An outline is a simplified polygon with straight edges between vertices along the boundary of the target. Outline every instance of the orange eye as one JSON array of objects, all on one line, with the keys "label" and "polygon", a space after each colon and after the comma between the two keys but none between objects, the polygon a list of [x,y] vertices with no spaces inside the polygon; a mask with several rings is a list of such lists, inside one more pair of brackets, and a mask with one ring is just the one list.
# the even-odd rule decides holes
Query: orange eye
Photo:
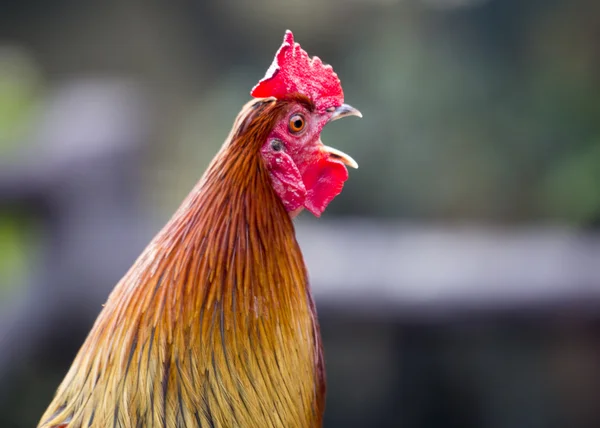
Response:
[{"label": "orange eye", "polygon": [[298,133],[302,131],[304,129],[305,125],[305,120],[303,116],[299,114],[295,114],[290,117],[289,124],[289,130],[293,133]]}]

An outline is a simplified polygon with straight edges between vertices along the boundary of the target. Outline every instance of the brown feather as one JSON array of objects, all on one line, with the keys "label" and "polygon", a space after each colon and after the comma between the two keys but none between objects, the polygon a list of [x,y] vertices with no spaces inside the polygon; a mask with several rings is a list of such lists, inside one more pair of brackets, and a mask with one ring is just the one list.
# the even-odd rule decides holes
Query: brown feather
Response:
[{"label": "brown feather", "polygon": [[322,421],[325,382],[318,324],[302,255],[296,241],[293,223],[271,186],[269,175],[258,153],[273,125],[288,109],[289,101],[251,100],[238,116],[229,137],[203,177],[165,227],[152,241],[112,293],[38,427],[56,427],[66,423],[69,428],[88,427],[271,427],[319,427]]}]

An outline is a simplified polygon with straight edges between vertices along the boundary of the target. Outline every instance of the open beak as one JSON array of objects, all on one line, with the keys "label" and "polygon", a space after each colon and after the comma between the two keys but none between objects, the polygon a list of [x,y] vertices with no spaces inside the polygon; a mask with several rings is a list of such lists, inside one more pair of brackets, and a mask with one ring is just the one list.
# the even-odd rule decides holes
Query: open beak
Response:
[{"label": "open beak", "polygon": [[[346,165],[355,169],[357,169],[358,165],[356,161],[351,157],[345,153],[341,151],[334,148],[328,146],[324,146],[323,150],[328,153],[331,157],[336,159],[340,161]],[[337,120],[344,117],[351,116],[356,116],[362,118],[362,114],[358,110],[351,106],[347,104],[343,104],[336,108],[330,118],[329,122]]]}]

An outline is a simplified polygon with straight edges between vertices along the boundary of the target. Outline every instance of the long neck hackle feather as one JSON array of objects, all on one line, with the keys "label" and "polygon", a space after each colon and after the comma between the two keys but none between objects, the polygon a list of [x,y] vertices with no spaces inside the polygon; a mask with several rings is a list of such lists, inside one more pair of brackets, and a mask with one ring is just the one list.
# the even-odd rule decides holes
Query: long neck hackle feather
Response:
[{"label": "long neck hackle feather", "polygon": [[269,175],[258,153],[270,130],[286,111],[287,102],[268,99],[249,102],[237,118],[229,137],[203,177],[165,227],[153,240],[113,291],[50,406],[41,419],[40,427],[216,427],[316,427],[321,425],[324,402],[324,380],[319,332],[303,259],[295,237],[293,223],[271,186]]}]

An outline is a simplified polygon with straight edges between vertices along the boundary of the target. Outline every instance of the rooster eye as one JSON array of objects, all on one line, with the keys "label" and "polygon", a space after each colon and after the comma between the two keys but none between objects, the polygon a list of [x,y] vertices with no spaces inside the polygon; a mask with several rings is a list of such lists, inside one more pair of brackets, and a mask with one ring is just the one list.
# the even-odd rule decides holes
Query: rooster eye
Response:
[{"label": "rooster eye", "polygon": [[295,114],[290,118],[289,123],[289,128],[292,133],[298,133],[302,131],[304,129],[305,125],[305,120],[303,116],[299,114]]}]

